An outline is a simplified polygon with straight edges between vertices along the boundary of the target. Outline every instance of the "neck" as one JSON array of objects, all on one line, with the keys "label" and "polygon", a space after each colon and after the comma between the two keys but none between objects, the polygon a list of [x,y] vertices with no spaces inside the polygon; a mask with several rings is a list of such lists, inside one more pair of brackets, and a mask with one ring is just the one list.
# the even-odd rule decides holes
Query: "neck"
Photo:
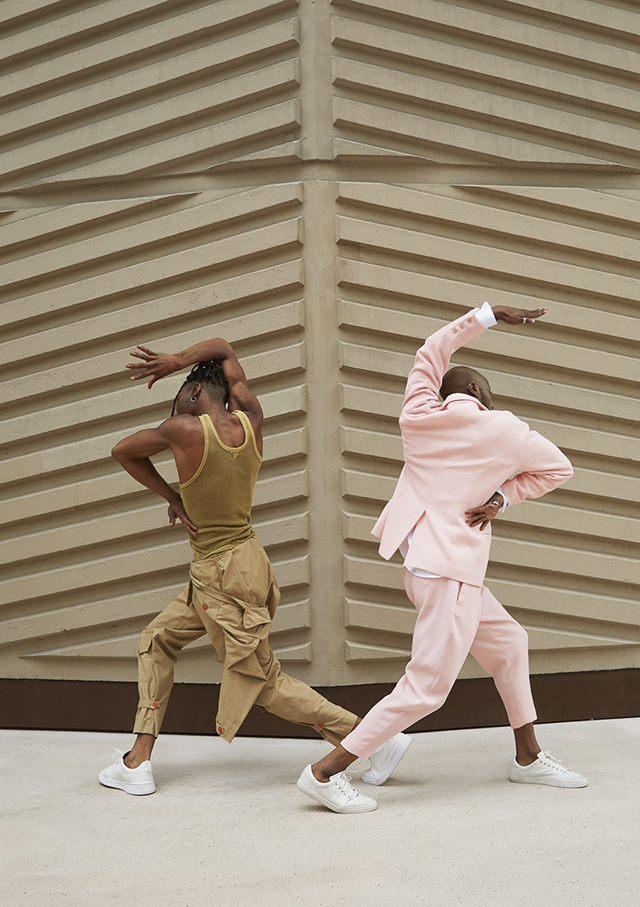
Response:
[{"label": "neck", "polygon": [[198,399],[198,404],[195,409],[196,410],[195,414],[197,415],[208,414],[212,416],[222,416],[229,413],[226,406],[222,401],[202,400]]}]

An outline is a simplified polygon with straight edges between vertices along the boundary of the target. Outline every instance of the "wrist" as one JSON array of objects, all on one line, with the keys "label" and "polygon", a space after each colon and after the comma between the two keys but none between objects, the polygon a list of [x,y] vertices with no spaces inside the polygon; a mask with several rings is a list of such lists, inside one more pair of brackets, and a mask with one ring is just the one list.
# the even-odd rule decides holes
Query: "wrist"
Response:
[{"label": "wrist", "polygon": [[180,371],[186,368],[192,364],[188,355],[189,351],[185,350],[174,354],[172,354],[172,358],[174,367],[174,371]]},{"label": "wrist", "polygon": [[494,315],[494,316],[497,321],[502,320],[504,313],[504,307],[499,305],[491,307]]}]

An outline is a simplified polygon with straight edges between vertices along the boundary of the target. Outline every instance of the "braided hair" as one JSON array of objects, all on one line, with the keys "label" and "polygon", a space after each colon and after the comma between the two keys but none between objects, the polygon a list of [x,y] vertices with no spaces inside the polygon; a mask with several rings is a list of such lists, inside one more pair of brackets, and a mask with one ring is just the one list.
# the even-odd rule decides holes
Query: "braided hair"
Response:
[{"label": "braided hair", "polygon": [[204,385],[208,384],[215,388],[224,395],[224,404],[228,404],[229,394],[229,387],[225,376],[221,359],[216,358],[209,361],[197,363],[192,369],[181,386],[173,401],[172,416],[175,414],[175,409],[179,395],[185,386],[191,384],[199,383]]}]

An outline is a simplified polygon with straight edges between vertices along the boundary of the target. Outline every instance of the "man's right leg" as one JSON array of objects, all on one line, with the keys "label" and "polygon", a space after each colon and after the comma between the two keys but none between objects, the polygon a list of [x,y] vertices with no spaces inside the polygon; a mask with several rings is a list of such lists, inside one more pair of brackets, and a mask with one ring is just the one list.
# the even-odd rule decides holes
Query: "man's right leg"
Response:
[{"label": "man's right leg", "polygon": [[445,701],[460,671],[475,635],[480,613],[480,589],[444,578],[418,578],[405,569],[404,574],[406,591],[418,610],[412,645],[412,654],[404,675],[391,693],[374,706],[367,714],[361,723],[342,743],[343,748],[355,757],[366,758],[382,744],[423,717],[438,709]]},{"label": "man's right leg", "polygon": [[406,592],[418,611],[412,646],[412,656],[404,675],[391,693],[372,708],[354,730],[329,754],[311,767],[314,779],[325,784],[328,778],[345,770],[357,757],[368,758],[384,744],[416,721],[440,707],[445,700],[464,662],[475,634],[480,613],[480,590],[445,578],[429,579],[416,577],[404,570]]},{"label": "man's right leg", "polygon": [[[134,733],[144,738],[150,737],[154,740],[158,736],[165,714],[173,684],[175,663],[182,648],[204,636],[206,632],[198,612],[192,605],[188,585],[142,632],[138,652],[138,680],[139,700],[133,729]],[[150,754],[154,742],[138,745]]]},{"label": "man's right leg", "polygon": [[203,625],[189,599],[188,585],[142,632],[138,653],[139,700],[133,732],[137,735],[133,748],[110,767],[100,772],[99,779],[104,786],[117,788],[133,794],[147,794],[156,791],[151,769],[150,756],[164,717],[173,683],[174,664],[181,649],[206,634]]}]

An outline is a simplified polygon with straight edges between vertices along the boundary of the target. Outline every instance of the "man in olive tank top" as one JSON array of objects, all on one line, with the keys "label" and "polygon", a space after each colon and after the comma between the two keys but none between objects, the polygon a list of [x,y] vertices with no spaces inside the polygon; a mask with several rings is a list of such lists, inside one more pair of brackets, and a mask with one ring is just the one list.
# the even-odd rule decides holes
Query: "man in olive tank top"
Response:
[{"label": "man in olive tank top", "polygon": [[[155,353],[142,345],[132,355],[139,361],[126,366],[139,372],[131,380],[148,379],[149,389],[160,378],[195,365],[175,397],[172,416],[155,429],[142,430],[118,442],[111,454],[133,478],[167,500],[170,527],[180,520],[188,532],[193,553],[189,585],[143,630],[138,653],[139,701],[133,730],[137,736],[131,750],[98,775],[101,784],[133,794],[150,794],[156,789],[149,759],[164,716],[173,683],[173,666],[182,648],[207,634],[224,664],[216,725],[217,733],[230,743],[253,705],[298,724],[310,726],[335,747],[361,720],[355,715],[331,703],[307,685],[283,673],[269,643],[269,632],[280,595],[271,565],[251,525],[250,516],[255,483],[262,459],[262,410],[233,351],[226,341],[214,338],[176,354]],[[376,784],[391,774],[412,739],[400,733],[371,756],[370,776]],[[375,809],[376,801],[357,792],[342,774],[333,787],[336,812],[361,812]],[[173,490],[152,465],[150,457],[169,448],[176,462],[181,494]]]}]

